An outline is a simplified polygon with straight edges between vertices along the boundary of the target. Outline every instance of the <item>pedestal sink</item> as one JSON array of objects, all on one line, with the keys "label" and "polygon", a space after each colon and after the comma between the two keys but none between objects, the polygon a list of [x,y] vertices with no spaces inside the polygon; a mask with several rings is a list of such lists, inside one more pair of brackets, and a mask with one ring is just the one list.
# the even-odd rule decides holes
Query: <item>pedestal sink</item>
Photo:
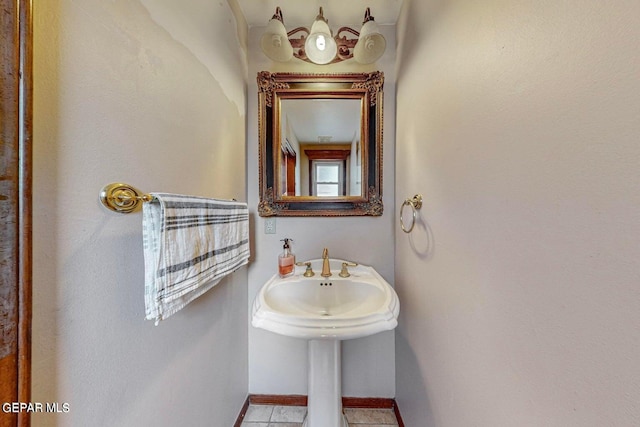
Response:
[{"label": "pedestal sink", "polygon": [[276,274],[263,286],[254,300],[252,312],[252,326],[283,335],[309,340],[308,412],[304,427],[348,427],[342,411],[340,341],[367,336],[396,328],[399,311],[399,303],[397,295],[393,289],[372,267],[361,265],[349,268],[350,277],[339,277],[343,260],[330,260],[331,277],[320,277],[323,259],[310,260],[315,276],[304,278],[305,267],[296,267],[293,277],[281,278]]}]

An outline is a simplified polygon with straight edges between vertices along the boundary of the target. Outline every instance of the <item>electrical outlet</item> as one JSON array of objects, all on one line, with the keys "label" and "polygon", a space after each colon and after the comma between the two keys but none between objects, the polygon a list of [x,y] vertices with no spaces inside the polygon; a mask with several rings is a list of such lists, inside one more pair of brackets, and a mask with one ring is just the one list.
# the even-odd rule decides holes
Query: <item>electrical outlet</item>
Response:
[{"label": "electrical outlet", "polygon": [[269,217],[265,219],[264,228],[264,233],[267,234],[275,234],[276,232],[276,219],[273,217]]}]

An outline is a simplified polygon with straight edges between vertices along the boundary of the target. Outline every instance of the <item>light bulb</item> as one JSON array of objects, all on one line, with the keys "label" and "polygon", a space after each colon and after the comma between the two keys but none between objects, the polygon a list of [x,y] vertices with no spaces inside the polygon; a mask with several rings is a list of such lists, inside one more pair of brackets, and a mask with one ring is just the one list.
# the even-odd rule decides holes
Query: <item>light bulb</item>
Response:
[{"label": "light bulb", "polygon": [[305,47],[304,51],[308,59],[315,64],[326,64],[331,62],[336,57],[337,51],[337,42],[334,40],[326,19],[324,19],[322,9],[321,7],[319,13],[312,25],[311,30],[305,41]]},{"label": "light bulb", "polygon": [[272,36],[272,45],[273,47],[280,48],[282,45],[282,40],[281,36],[275,34],[273,35]]},{"label": "light bulb", "polygon": [[369,40],[368,38],[365,44],[365,48],[368,50],[373,50],[375,47],[375,43],[373,39],[371,37]]}]

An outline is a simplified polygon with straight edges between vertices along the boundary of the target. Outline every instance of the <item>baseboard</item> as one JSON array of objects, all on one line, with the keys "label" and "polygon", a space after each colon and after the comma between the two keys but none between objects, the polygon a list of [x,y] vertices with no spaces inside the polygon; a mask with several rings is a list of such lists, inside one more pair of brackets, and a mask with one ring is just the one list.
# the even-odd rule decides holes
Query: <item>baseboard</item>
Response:
[{"label": "baseboard", "polygon": [[307,395],[262,395],[250,394],[248,398],[251,404],[262,405],[296,406],[307,406]]},{"label": "baseboard", "polygon": [[249,396],[246,398],[240,413],[236,420],[235,424],[234,422],[234,427],[241,427],[242,422],[247,411],[250,403],[250,398]]},{"label": "baseboard", "polygon": [[399,427],[404,427],[404,425],[397,403],[394,398],[394,406],[393,408],[396,418]]},{"label": "baseboard", "polygon": [[[263,395],[249,394],[237,419],[233,427],[240,427],[250,403],[251,404],[289,406],[307,406],[307,395]],[[400,427],[405,427],[397,405],[395,399],[391,398],[374,398],[352,397],[343,397],[342,400],[343,407],[348,408],[370,408],[393,409]]]}]

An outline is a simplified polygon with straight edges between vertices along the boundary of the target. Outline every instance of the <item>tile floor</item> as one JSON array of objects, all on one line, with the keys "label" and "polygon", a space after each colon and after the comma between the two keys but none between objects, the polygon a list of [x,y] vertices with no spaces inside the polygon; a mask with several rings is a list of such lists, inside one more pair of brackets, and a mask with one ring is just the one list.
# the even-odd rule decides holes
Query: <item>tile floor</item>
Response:
[{"label": "tile floor", "polygon": [[[289,406],[257,405],[251,404],[248,409],[245,416],[241,427],[301,427],[307,411],[305,406]],[[344,410],[349,426],[356,427],[389,427],[398,426],[393,409],[371,409],[345,408]]]}]

